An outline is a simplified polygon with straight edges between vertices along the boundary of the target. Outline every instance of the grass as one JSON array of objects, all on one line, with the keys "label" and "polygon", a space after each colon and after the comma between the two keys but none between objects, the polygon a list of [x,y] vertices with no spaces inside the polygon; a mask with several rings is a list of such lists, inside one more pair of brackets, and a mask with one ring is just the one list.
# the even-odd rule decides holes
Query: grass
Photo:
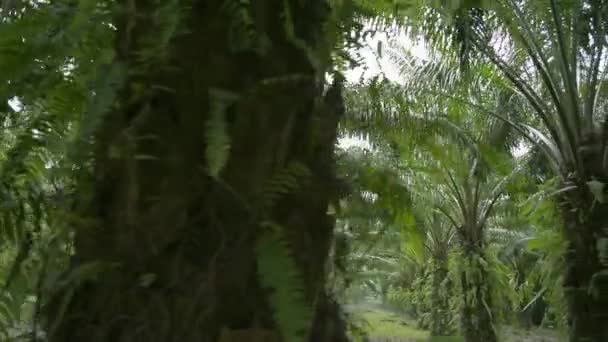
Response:
[{"label": "grass", "polygon": [[376,310],[367,310],[360,315],[362,319],[367,322],[366,327],[366,331],[370,337],[382,339],[391,338],[395,339],[396,338],[405,341],[427,341],[429,337],[429,332],[417,329],[411,325],[411,323],[393,313]]},{"label": "grass", "polygon": [[[409,320],[400,315],[378,308],[368,308],[360,308],[353,313],[353,317],[368,336],[370,342],[463,342],[462,337],[455,336],[447,337],[430,337],[428,331],[423,330],[416,328],[415,322]],[[559,337],[558,333],[552,330],[536,328],[537,329],[524,330],[511,327],[503,327],[500,329],[500,342],[560,342],[565,339]]]}]

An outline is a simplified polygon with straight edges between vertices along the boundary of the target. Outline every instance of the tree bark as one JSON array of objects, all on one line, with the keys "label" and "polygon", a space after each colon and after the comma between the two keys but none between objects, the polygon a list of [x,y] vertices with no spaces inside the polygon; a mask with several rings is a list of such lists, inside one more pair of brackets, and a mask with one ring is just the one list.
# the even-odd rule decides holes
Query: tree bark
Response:
[{"label": "tree bark", "polygon": [[461,283],[464,299],[461,308],[461,330],[466,342],[497,342],[497,337],[495,329],[493,316],[490,284],[488,278],[487,260],[485,256],[483,245],[481,242],[477,241],[464,240],[463,249],[463,261],[461,275]]},{"label": "tree bark", "polygon": [[431,336],[448,336],[452,334],[452,328],[450,322],[452,317],[449,305],[450,292],[451,288],[448,278],[448,264],[447,255],[441,255],[433,258],[433,272],[431,273],[432,281],[431,310],[431,320],[430,324]]},{"label": "tree bark", "polygon": [[[333,166],[333,149],[339,117],[342,111],[340,78],[323,96],[324,71],[329,59],[328,42],[322,27],[330,11],[325,1],[253,1],[249,4],[230,0],[167,1],[125,0],[117,22],[116,63],[127,67],[127,77],[117,101],[96,134],[92,178],[80,184],[78,212],[83,218],[75,233],[75,263],[69,276],[57,285],[59,289],[47,308],[49,341],[184,341],[279,340],[277,323],[269,298],[273,292],[261,285],[256,260],[256,242],[269,224],[283,229],[288,247],[295,260],[306,303],[315,312],[309,341],[346,341],[337,306],[325,292],[325,270],[334,221],[327,213],[328,202],[337,197]],[[287,174],[297,166],[298,173],[289,176],[290,183],[278,192],[271,186],[278,176]],[[209,153],[228,160],[216,178],[209,171],[216,164],[210,162]],[[178,30],[159,46],[177,23]],[[223,139],[221,125],[225,125],[227,139]]]},{"label": "tree bark", "polygon": [[[565,257],[566,267],[564,282],[564,288],[568,306],[568,322],[570,330],[570,342],[593,342],[608,341],[608,241],[608,203],[601,203],[585,184],[580,184],[578,188],[563,196],[561,202],[561,210],[564,221],[565,236],[568,245]],[[604,177],[603,182],[608,182]]]}]

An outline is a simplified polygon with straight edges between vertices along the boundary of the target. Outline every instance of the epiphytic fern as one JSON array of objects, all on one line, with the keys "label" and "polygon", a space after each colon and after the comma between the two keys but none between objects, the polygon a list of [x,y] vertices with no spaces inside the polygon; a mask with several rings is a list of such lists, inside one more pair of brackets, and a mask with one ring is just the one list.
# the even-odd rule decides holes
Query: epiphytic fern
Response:
[{"label": "epiphytic fern", "polygon": [[305,341],[312,315],[312,309],[306,302],[296,264],[290,253],[282,232],[283,228],[273,223],[267,223],[263,225],[266,229],[257,241],[257,262],[259,278],[262,286],[272,291],[270,295],[270,301],[273,309],[275,322],[282,335],[284,341],[296,342]]},{"label": "epiphytic fern", "polygon": [[304,184],[309,181],[311,174],[307,166],[301,162],[293,161],[288,164],[287,166],[280,170],[262,186],[262,201],[264,208],[269,208],[276,204],[282,197],[294,192]]},{"label": "epiphytic fern", "polygon": [[210,89],[210,96],[211,101],[210,108],[210,116],[207,122],[206,131],[206,146],[205,155],[207,163],[209,175],[215,178],[219,176],[219,174],[228,160],[230,151],[230,137],[227,130],[225,115],[227,109],[238,97],[236,94],[226,91],[218,89]]},{"label": "epiphytic fern", "polygon": [[[83,0],[76,5],[62,0],[25,5],[8,17],[3,13],[3,23],[0,28],[0,101],[5,103],[12,98],[18,105],[0,112],[0,199],[0,249],[9,260],[0,269],[0,282],[3,294],[0,300],[0,328],[11,335],[0,340],[19,341],[15,336],[15,325],[26,325],[28,330],[36,330],[36,325],[32,320],[33,312],[23,312],[23,308],[33,302],[38,307],[41,296],[40,285],[43,275],[39,271],[48,260],[48,239],[57,233],[57,227],[49,224],[50,208],[65,208],[55,197],[57,189],[50,185],[56,182],[63,184],[67,175],[59,173],[57,166],[67,161],[71,165],[80,165],[83,161],[79,156],[66,156],[65,151],[72,141],[66,137],[70,131],[81,132],[81,127],[94,121],[89,116],[83,121],[79,114],[87,107],[86,100],[90,98],[100,99],[104,93],[97,88],[95,81],[108,75],[99,71],[99,65],[108,63],[112,58],[105,52],[112,43],[113,28],[98,23],[107,22],[110,15],[103,1]],[[60,247],[63,256],[69,239],[64,239]],[[53,271],[61,272],[58,264]]]}]

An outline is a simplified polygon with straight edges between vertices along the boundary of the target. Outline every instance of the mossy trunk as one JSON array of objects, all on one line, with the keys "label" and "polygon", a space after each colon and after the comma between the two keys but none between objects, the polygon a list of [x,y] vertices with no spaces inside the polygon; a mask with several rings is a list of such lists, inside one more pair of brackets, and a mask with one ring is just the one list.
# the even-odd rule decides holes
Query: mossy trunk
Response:
[{"label": "mossy trunk", "polygon": [[[568,306],[568,322],[570,330],[570,342],[593,342],[608,341],[608,268],[606,264],[608,260],[608,203],[602,203],[598,192],[595,196],[590,189],[595,185],[601,186],[595,190],[605,193],[599,179],[596,184],[582,184],[575,190],[565,194],[561,200],[561,209],[564,220],[565,235],[568,245],[565,257],[566,267],[564,282],[564,288]],[[601,181],[608,182],[605,177]]]},{"label": "mossy trunk", "polygon": [[451,324],[452,316],[449,303],[449,300],[452,294],[452,287],[448,275],[448,262],[447,255],[439,255],[433,258],[433,270],[431,274],[432,280],[431,309],[431,315],[430,330],[432,336],[447,336],[453,333],[452,325]]},{"label": "mossy trunk", "polygon": [[329,60],[328,41],[321,30],[330,10],[325,1],[270,0],[246,2],[220,0],[169,1],[125,0],[117,18],[116,63],[125,67],[127,77],[111,112],[107,113],[95,137],[91,179],[81,181],[76,211],[81,216],[76,227],[74,264],[69,276],[56,283],[56,293],[46,310],[49,341],[185,341],[280,341],[275,306],[269,300],[276,291],[264,287],[259,279],[273,275],[260,274],[256,260],[263,251],[255,250],[258,239],[270,231],[280,230],[297,267],[305,303],[314,313],[308,335],[310,341],[346,341],[338,307],[324,291],[325,271],[334,222],[327,214],[328,201],[337,196],[333,156],[337,125],[342,110],[340,78],[323,94],[324,66]]},{"label": "mossy trunk", "polygon": [[466,342],[497,342],[497,337],[494,325],[494,321],[492,307],[491,291],[488,274],[488,264],[482,243],[478,241],[465,240],[462,250],[462,256],[463,260],[461,264],[461,284],[463,300],[461,307],[461,332]]}]

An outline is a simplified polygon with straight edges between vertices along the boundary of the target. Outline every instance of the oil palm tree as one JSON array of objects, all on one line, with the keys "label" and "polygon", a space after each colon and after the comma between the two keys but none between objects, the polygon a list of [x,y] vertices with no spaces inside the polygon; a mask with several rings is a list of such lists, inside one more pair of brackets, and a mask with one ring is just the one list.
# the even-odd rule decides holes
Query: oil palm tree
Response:
[{"label": "oil palm tree", "polygon": [[454,228],[445,215],[435,208],[437,204],[431,200],[437,196],[428,196],[438,189],[429,186],[423,196],[416,196],[414,202],[416,207],[411,209],[415,219],[412,223],[413,227],[405,228],[402,233],[407,252],[415,254],[420,253],[425,256],[424,260],[419,260],[429,268],[431,288],[429,308],[430,308],[429,328],[432,336],[449,336],[454,332],[453,317],[450,307],[450,300],[455,291],[454,287],[449,276],[449,256],[457,248],[457,241]]},{"label": "oil palm tree", "polygon": [[[564,1],[554,0],[532,1],[501,0],[492,2],[466,1],[445,6],[427,1],[416,2],[427,10],[411,17],[412,21],[421,20],[427,24],[427,41],[451,48],[458,45],[461,57],[463,51],[474,51],[483,63],[490,63],[520,98],[524,99],[535,120],[529,126],[502,116],[503,120],[538,147],[549,161],[554,174],[561,180],[559,205],[564,223],[564,235],[569,244],[566,255],[567,265],[563,284],[569,302],[570,341],[603,341],[608,339],[608,327],[603,323],[608,315],[605,254],[607,233],[603,225],[606,220],[607,205],[604,199],[608,174],[605,155],[607,150],[607,130],[605,109],[606,38],[606,23],[607,7],[604,1]],[[445,44],[446,41],[456,41],[456,45]],[[449,33],[454,39],[447,38],[443,33]],[[430,20],[429,13],[437,20]]]},{"label": "oil palm tree", "polygon": [[350,185],[349,194],[343,197],[340,204],[337,226],[347,240],[348,252],[343,254],[348,260],[341,263],[348,270],[343,274],[357,285],[368,286],[383,302],[386,298],[386,292],[389,286],[396,281],[399,258],[399,221],[403,214],[403,209],[411,203],[411,194],[399,173],[394,170],[395,158],[385,150],[375,148],[373,152],[351,147],[340,153],[338,158],[339,172]]},{"label": "oil palm tree", "polygon": [[[421,180],[415,174],[426,173],[430,179],[425,183],[433,185],[440,199],[429,208],[436,208],[451,225],[462,254],[461,262],[462,268],[459,287],[465,291],[461,316],[461,329],[468,341],[491,341],[496,340],[488,271],[489,260],[486,255],[486,227],[496,202],[504,191],[504,186],[514,172],[509,162],[510,158],[504,148],[512,145],[511,134],[495,134],[497,129],[504,128],[493,121],[485,120],[483,115],[471,111],[450,97],[439,98],[424,95],[424,91],[412,93],[410,86],[372,80],[367,90],[363,87],[354,89],[356,96],[348,95],[350,107],[346,122],[350,129],[368,132],[370,139],[391,146],[403,159],[401,169],[410,184]],[[435,80],[428,81],[439,88],[450,87],[454,94],[469,96],[476,91],[460,85],[466,84],[459,81],[459,77],[444,77],[452,68],[439,68]],[[498,91],[496,97],[488,96],[484,99],[490,102],[503,98]],[[502,100],[493,102],[502,105]],[[427,194],[431,191],[425,188]]]},{"label": "oil palm tree", "polygon": [[467,341],[495,341],[497,338],[494,323],[496,314],[494,310],[490,277],[490,266],[492,262],[487,255],[487,239],[488,221],[493,213],[494,206],[503,193],[505,184],[510,179],[511,175],[507,175],[500,177],[480,177],[476,158],[472,163],[463,168],[441,166],[437,175],[437,181],[443,180],[443,200],[438,206],[438,210],[448,219],[456,234],[461,256],[459,263],[460,271],[460,286],[464,300],[461,305],[461,331]]}]

